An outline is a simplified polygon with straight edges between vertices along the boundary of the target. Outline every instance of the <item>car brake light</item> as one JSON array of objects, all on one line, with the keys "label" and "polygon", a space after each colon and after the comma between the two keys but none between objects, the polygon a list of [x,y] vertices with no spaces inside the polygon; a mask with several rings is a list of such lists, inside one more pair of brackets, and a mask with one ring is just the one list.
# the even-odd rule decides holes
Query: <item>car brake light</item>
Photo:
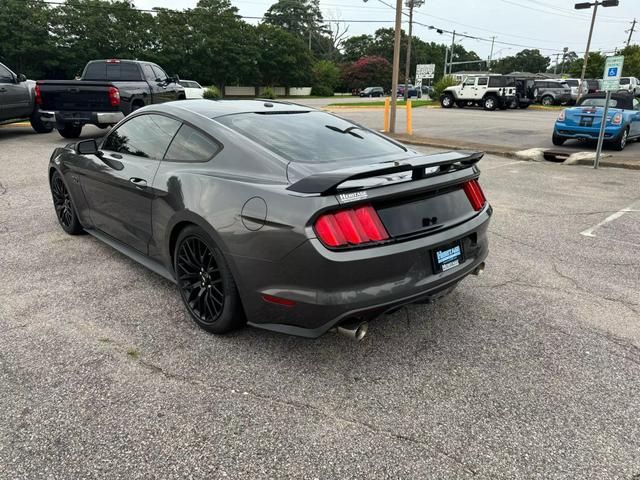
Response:
[{"label": "car brake light", "polygon": [[622,122],[622,114],[619,112],[615,114],[612,119],[611,122],[613,125],[620,125]]},{"label": "car brake light", "polygon": [[108,92],[109,99],[111,106],[116,106],[120,105],[120,94],[118,88],[114,87],[109,87]]},{"label": "car brake light", "polygon": [[465,183],[463,187],[466,194],[472,206],[475,211],[479,211],[483,208],[486,203],[486,199],[482,190],[477,180],[472,180]]},{"label": "car brake light", "polygon": [[559,121],[565,121],[566,115],[566,111],[564,110],[563,109],[559,115],[558,120]]},{"label": "car brake light", "polygon": [[35,103],[38,105],[42,105],[42,98],[39,84],[37,84],[36,83],[34,92],[35,96]]},{"label": "car brake light", "polygon": [[106,63],[111,64],[115,64],[120,63],[120,60],[116,59],[110,59],[106,60]]},{"label": "car brake light", "polygon": [[321,215],[316,221],[314,227],[319,239],[327,246],[332,247],[337,247],[349,245],[361,245],[378,241],[387,240],[389,236],[376,211],[371,205],[366,205],[338,211]]}]

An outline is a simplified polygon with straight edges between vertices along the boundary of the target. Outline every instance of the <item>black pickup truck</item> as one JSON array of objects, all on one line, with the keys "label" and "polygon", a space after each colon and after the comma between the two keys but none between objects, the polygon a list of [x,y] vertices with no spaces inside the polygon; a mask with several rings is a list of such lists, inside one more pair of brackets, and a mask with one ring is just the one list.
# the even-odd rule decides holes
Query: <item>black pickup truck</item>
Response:
[{"label": "black pickup truck", "polygon": [[169,76],[156,64],[142,61],[110,59],[90,61],[86,66],[80,80],[41,80],[36,83],[36,101],[43,122],[56,128],[64,138],[79,138],[84,124],[92,124],[104,129],[115,124],[131,112],[146,105],[184,99],[185,93],[177,76]]}]

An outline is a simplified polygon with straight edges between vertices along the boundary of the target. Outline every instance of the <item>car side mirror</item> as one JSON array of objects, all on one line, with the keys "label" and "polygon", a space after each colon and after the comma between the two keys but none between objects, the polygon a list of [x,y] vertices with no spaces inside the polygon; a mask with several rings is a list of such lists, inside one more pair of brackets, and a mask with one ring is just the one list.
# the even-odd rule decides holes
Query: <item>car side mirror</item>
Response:
[{"label": "car side mirror", "polygon": [[23,74],[18,74],[17,77],[17,83],[21,83],[26,81],[27,79],[27,77]]},{"label": "car side mirror", "polygon": [[171,78],[171,79],[174,83],[178,83],[180,79],[178,75],[179,74],[174,74]]},{"label": "car side mirror", "polygon": [[77,143],[75,149],[78,154],[87,155],[97,155],[99,151],[97,143],[93,138],[88,140],[84,140]]}]

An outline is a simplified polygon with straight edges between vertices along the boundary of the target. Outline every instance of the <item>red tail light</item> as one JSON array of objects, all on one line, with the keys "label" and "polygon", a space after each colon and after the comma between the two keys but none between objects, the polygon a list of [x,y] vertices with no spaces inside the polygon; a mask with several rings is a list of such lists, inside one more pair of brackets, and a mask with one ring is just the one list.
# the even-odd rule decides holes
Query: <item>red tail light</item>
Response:
[{"label": "red tail light", "polygon": [[114,87],[109,87],[108,92],[109,99],[111,106],[119,106],[120,104],[120,94],[118,88]]},{"label": "red tail light", "polygon": [[477,180],[472,180],[465,183],[463,188],[474,210],[478,211],[482,209],[486,203],[486,199],[482,190]]},{"label": "red tail light", "polygon": [[38,105],[42,105],[42,99],[41,94],[40,87],[36,82],[34,93],[35,91],[35,103]]},{"label": "red tail light", "polygon": [[326,246],[335,247],[350,245],[359,245],[388,239],[389,236],[377,213],[373,207],[368,205],[342,210],[335,212],[324,214],[318,218],[315,224],[315,230],[318,237]]}]

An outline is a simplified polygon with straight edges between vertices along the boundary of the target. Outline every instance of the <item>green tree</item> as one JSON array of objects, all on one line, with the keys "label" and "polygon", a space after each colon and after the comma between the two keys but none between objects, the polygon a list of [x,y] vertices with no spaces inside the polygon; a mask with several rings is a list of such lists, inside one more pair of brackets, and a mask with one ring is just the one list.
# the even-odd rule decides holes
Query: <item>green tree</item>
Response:
[{"label": "green tree", "polygon": [[[590,52],[586,69],[585,78],[602,78],[606,57],[599,52]],[[566,69],[572,77],[580,78],[583,65],[583,58],[580,58],[568,64],[570,65]]]},{"label": "green tree", "polygon": [[259,81],[259,72],[257,66],[259,53],[257,45],[256,28],[241,20],[238,15],[238,9],[232,6],[228,0],[200,0],[195,8],[189,13],[190,27],[193,32],[193,46],[191,60],[200,69],[202,77],[209,79],[209,83],[217,84],[223,93],[226,84],[243,84],[256,85]]},{"label": "green tree", "polygon": [[41,0],[1,0],[0,5],[0,60],[17,73],[23,73],[32,78],[41,78],[60,66],[48,27],[48,19],[50,15],[50,8]]},{"label": "green tree", "polygon": [[365,56],[369,55],[371,53],[374,41],[372,36],[364,34],[365,35],[354,36],[345,40],[343,48],[344,48],[344,59],[350,62],[354,62]]},{"label": "green tree", "polygon": [[542,55],[538,49],[525,49],[513,56],[509,56],[501,59],[493,64],[492,68],[493,72],[505,74],[518,71],[519,72],[529,72],[533,73],[546,72],[550,62],[549,58]]},{"label": "green tree", "polygon": [[340,70],[334,63],[327,60],[321,60],[316,62],[313,68],[313,86],[314,94],[323,95],[333,95],[335,88],[340,84],[341,76]]},{"label": "green tree", "polygon": [[640,45],[631,45],[626,47],[619,52],[620,55],[624,55],[625,59],[624,61],[623,72],[622,72],[624,76],[632,76],[640,78]]},{"label": "green tree", "polygon": [[311,79],[312,58],[310,52],[306,49],[303,41],[294,35],[282,29],[269,24],[263,23],[257,27],[257,40],[260,47],[257,63],[257,67],[261,75],[262,83],[269,86],[283,86],[288,87],[308,85]]},{"label": "green tree", "polygon": [[269,8],[264,16],[264,23],[281,28],[298,37],[307,39],[312,35],[323,31],[322,25],[323,19],[319,4],[319,0],[279,0]]}]

